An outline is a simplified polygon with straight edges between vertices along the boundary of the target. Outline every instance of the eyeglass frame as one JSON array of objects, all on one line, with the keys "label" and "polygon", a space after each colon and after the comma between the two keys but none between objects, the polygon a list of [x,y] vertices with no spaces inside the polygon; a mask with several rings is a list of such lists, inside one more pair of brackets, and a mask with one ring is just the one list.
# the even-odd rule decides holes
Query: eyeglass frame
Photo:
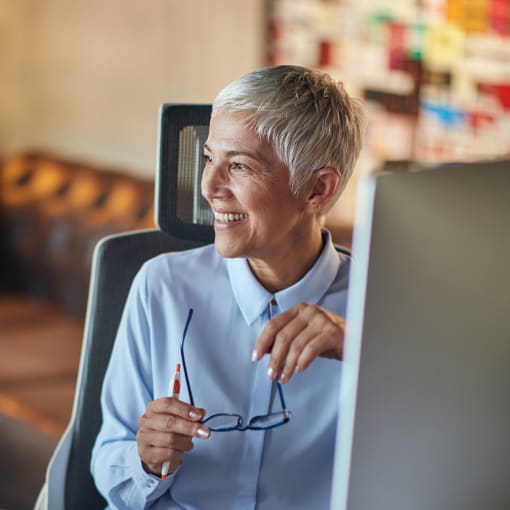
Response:
[{"label": "eyeglass frame", "polygon": [[[283,425],[290,422],[291,412],[287,409],[281,384],[276,382],[282,410],[277,413],[271,413],[264,415],[258,415],[251,418],[246,426],[243,425],[244,420],[242,416],[236,413],[214,413],[200,422],[206,424],[210,420],[219,416],[232,417],[237,417],[237,425],[232,427],[223,428],[219,429],[214,427],[209,427],[212,432],[221,432],[255,430],[269,430]],[[193,314],[193,309],[190,307],[188,314],[183,333],[180,349],[182,367],[189,395],[190,404],[195,406],[184,355],[184,343],[189,325]],[[283,418],[282,422],[266,426],[252,426],[251,424],[256,420],[263,418],[269,417],[277,414],[281,414]]]}]

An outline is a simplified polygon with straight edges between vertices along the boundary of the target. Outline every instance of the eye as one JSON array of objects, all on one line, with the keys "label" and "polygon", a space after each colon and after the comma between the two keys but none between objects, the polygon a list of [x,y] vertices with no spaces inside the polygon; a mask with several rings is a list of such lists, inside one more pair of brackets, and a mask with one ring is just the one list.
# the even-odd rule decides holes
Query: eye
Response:
[{"label": "eye", "polygon": [[204,159],[204,164],[209,164],[213,162],[212,157],[207,154],[203,153],[202,155],[203,161]]},{"label": "eye", "polygon": [[235,170],[246,171],[250,170],[250,167],[242,163],[238,162],[233,162],[231,166],[232,169]]}]

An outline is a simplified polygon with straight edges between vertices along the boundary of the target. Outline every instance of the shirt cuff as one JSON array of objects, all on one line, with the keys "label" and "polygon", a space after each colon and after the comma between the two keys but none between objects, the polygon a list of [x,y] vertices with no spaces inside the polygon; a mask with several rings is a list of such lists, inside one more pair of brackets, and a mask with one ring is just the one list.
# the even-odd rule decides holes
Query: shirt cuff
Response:
[{"label": "shirt cuff", "polygon": [[143,467],[141,458],[139,457],[136,443],[130,447],[128,454],[128,465],[134,481],[136,485],[142,493],[146,500],[153,500],[158,498],[168,490],[174,481],[177,470],[167,476],[166,480],[163,480],[159,477],[146,472]]}]

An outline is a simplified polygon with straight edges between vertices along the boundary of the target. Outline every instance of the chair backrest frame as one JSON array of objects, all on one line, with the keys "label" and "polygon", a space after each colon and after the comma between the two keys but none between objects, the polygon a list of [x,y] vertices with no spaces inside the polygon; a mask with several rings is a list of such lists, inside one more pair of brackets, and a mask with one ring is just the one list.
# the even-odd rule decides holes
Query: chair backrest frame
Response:
[{"label": "chair backrest frame", "polygon": [[99,242],[94,253],[88,304],[75,399],[71,421],[66,433],[68,444],[68,457],[65,478],[65,498],[64,507],[75,510],[103,508],[107,505],[97,491],[89,469],[92,448],[101,423],[101,413],[99,397],[103,379],[110,356],[124,304],[133,277],[145,261],[164,252],[193,248],[204,244],[199,241],[177,239],[158,230],[152,229],[107,237]]}]

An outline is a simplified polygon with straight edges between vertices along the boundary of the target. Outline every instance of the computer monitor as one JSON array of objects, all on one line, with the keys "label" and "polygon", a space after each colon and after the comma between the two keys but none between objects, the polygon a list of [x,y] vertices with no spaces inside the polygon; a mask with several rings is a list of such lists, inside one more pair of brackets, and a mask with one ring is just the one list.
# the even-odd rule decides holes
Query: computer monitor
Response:
[{"label": "computer monitor", "polygon": [[451,164],[416,171],[384,171],[363,183],[353,242],[354,261],[349,292],[344,362],[331,510],[510,510],[510,160],[462,164]]}]

